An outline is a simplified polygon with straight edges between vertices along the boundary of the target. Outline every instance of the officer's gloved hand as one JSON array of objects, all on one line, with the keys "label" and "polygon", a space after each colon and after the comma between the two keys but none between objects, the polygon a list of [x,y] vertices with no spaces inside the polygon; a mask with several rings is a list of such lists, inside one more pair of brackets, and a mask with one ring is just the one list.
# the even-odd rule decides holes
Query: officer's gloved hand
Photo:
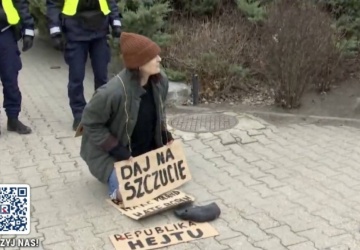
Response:
[{"label": "officer's gloved hand", "polygon": [[23,52],[28,51],[31,47],[32,49],[33,43],[33,41],[34,37],[32,36],[25,35],[23,38],[23,45],[22,50]]},{"label": "officer's gloved hand", "polygon": [[64,43],[61,33],[58,33],[52,36],[52,37],[54,48],[57,50],[63,51],[64,49]]},{"label": "officer's gloved hand", "polygon": [[119,26],[113,26],[112,30],[112,34],[113,38],[120,38],[121,32],[121,27]]}]

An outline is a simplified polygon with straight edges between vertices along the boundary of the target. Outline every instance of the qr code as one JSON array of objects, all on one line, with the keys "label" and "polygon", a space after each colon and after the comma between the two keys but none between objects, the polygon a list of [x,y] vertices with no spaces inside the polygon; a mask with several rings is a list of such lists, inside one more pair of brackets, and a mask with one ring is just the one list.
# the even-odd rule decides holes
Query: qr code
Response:
[{"label": "qr code", "polygon": [[23,184],[0,184],[0,234],[30,234],[30,189],[29,185]]}]

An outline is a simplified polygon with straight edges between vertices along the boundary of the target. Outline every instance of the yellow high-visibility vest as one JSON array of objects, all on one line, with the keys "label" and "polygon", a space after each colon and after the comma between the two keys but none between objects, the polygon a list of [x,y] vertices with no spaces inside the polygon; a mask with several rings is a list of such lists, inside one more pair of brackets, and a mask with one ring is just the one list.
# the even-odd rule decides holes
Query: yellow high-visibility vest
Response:
[{"label": "yellow high-visibility vest", "polygon": [[7,20],[10,25],[16,25],[20,21],[20,17],[18,12],[16,8],[15,8],[13,3],[12,0],[2,0],[2,6],[7,17]]},{"label": "yellow high-visibility vest", "polygon": [[[65,0],[65,2],[63,8],[62,13],[69,16],[72,16],[76,14],[77,8],[79,1],[80,0]],[[107,0],[99,0],[100,8],[102,12],[104,15],[108,15],[110,12],[110,11]]]}]

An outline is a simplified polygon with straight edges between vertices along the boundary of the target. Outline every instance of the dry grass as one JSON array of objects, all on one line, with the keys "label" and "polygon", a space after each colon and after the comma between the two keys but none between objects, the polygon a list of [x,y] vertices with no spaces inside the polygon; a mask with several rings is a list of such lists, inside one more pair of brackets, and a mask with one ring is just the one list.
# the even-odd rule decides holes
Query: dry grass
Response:
[{"label": "dry grass", "polygon": [[182,72],[187,72],[190,79],[192,73],[197,73],[201,79],[202,85],[202,95],[205,97],[211,97],[215,95],[230,93],[235,89],[240,89],[244,91],[251,89],[247,81],[250,73],[246,66],[251,64],[250,51],[253,50],[252,43],[253,36],[251,27],[247,21],[241,18],[236,11],[227,11],[227,15],[222,15],[216,19],[202,20],[191,19],[185,20],[173,20],[172,25],[173,40],[171,46],[164,49],[164,56],[165,65]]},{"label": "dry grass", "polygon": [[207,99],[221,97],[225,98],[252,94],[256,91],[266,89],[268,93],[274,93],[274,99],[277,104],[287,108],[296,108],[300,106],[303,93],[307,88],[312,87],[319,92],[328,91],[333,82],[340,79],[344,72],[342,54],[336,46],[339,38],[332,26],[332,20],[330,16],[313,5],[311,1],[299,0],[281,0],[270,6],[267,19],[259,26],[250,23],[235,9],[227,9],[224,14],[212,19],[202,20],[193,18],[172,20],[171,30],[168,32],[174,35],[171,45],[164,49],[164,66],[186,73],[189,80],[194,72],[199,75],[202,86],[201,95]]},{"label": "dry grass", "polygon": [[300,100],[303,93],[309,85],[314,85],[320,91],[325,91],[329,90],[330,85],[340,69],[341,54],[335,45],[338,39],[334,31],[331,27],[332,21],[328,15],[321,11],[312,4],[307,4],[307,2],[302,0],[283,0],[277,4],[270,8],[268,14],[268,19],[263,28],[261,43],[262,59],[262,70],[275,89],[275,102],[284,107],[289,108],[296,108],[300,106]]}]

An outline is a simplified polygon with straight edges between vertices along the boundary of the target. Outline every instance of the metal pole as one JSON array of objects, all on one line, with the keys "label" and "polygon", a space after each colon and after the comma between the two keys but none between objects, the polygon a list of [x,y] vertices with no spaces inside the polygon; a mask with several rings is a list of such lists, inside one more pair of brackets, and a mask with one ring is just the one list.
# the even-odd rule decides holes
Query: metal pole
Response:
[{"label": "metal pole", "polygon": [[198,105],[199,99],[199,85],[198,76],[197,74],[193,74],[192,81],[192,90],[193,104],[194,106]]}]

